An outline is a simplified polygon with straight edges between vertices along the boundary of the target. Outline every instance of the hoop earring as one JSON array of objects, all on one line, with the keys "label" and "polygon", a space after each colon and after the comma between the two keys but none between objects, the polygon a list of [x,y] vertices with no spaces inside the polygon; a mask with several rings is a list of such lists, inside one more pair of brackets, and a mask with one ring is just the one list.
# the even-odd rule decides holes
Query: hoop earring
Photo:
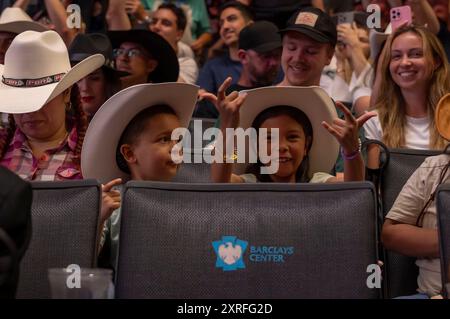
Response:
[{"label": "hoop earring", "polygon": [[65,107],[66,111],[70,111],[72,107],[72,102],[70,101],[67,103],[65,103]]}]

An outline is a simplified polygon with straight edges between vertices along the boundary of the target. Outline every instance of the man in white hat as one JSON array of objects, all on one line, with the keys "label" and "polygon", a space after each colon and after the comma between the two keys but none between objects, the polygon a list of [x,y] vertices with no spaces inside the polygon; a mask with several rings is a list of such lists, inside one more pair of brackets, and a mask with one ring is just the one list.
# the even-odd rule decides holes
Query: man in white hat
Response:
[{"label": "man in white hat", "polygon": [[2,13],[0,17],[0,64],[4,64],[4,57],[6,52],[15,36],[20,33],[29,30],[33,31],[42,32],[48,30],[46,27],[32,20],[22,9],[18,8],[6,8]]},{"label": "man in white hat", "polygon": [[[48,29],[46,27],[38,23],[33,21],[22,9],[18,8],[12,8],[8,7],[1,13],[0,18],[0,64],[4,64],[4,60],[6,52],[17,34],[29,30],[40,32],[46,31]],[[7,121],[5,114],[0,113],[0,127],[4,126]]]}]

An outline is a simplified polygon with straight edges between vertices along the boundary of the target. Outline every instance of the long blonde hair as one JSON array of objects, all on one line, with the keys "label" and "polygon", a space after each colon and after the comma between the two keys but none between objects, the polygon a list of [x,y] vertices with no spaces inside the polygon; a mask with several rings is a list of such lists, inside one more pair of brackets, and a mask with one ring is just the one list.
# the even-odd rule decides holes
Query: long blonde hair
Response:
[{"label": "long blonde hair", "polygon": [[388,147],[397,148],[405,147],[405,134],[404,129],[406,122],[406,118],[405,101],[399,87],[393,80],[390,72],[391,50],[393,41],[400,35],[409,32],[414,33],[422,39],[424,55],[432,71],[427,90],[429,93],[427,96],[427,108],[430,121],[430,134],[429,149],[443,149],[447,143],[438,133],[434,119],[435,109],[440,98],[450,91],[450,75],[447,57],[441,43],[435,35],[423,27],[412,26],[408,26],[397,30],[386,44],[386,54],[382,62],[382,67],[380,93],[375,103],[374,108],[378,111],[379,119],[383,132],[383,141]]}]

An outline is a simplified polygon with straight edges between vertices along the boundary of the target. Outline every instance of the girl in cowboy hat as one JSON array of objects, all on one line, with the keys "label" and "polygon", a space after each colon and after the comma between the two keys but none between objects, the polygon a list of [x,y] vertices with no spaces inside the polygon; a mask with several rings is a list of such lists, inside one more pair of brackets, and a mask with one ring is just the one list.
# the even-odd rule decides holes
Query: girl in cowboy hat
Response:
[{"label": "girl in cowboy hat", "polygon": [[[130,87],[123,90],[111,97],[98,111],[93,118],[87,131],[84,142],[81,160],[83,176],[87,178],[93,178],[105,182],[118,177],[125,181],[133,180],[169,181],[176,175],[179,165],[172,160],[172,150],[176,142],[171,139],[173,130],[188,126],[197,98],[198,86],[182,83],[162,83],[160,84],[143,84]],[[107,266],[116,266],[120,224],[120,208],[113,212],[104,229],[102,237],[102,244],[106,240],[110,243],[111,259]]]},{"label": "girl in cowboy hat", "polygon": [[[39,32],[27,31],[16,36],[6,54],[5,65],[0,65],[0,74],[2,78],[0,85],[0,112],[9,113],[9,128],[0,131],[0,163],[26,180],[60,181],[65,180],[81,179],[80,158],[81,149],[87,126],[87,119],[79,105],[70,106],[70,88],[76,82],[104,64],[104,57],[98,54],[88,57],[71,69],[67,49],[61,37],[54,31]],[[121,181],[113,181],[104,186],[102,218],[106,218],[119,201],[118,194],[109,193],[111,187]]]},{"label": "girl in cowboy hat", "polygon": [[[374,108],[378,115],[367,122],[364,127],[367,138],[381,141],[391,148],[434,149],[443,149],[446,143],[437,131],[434,116],[437,103],[444,94],[450,91],[450,71],[448,62],[443,48],[436,36],[425,28],[414,26],[405,26],[400,28],[388,39],[379,62],[375,85],[382,94],[376,94]],[[378,166],[379,151],[377,147],[373,145],[368,147],[369,157],[369,166],[374,168]]]},{"label": "girl in cowboy hat", "polygon": [[[239,95],[236,91],[227,96],[224,92],[232,81],[229,77],[220,87],[217,98],[211,94],[202,95],[217,104],[221,119],[221,128],[225,146],[227,138],[226,129],[239,127],[246,129],[251,127],[257,129],[257,135],[262,127],[268,129],[267,149],[271,149],[271,130],[275,128],[279,129],[279,146],[273,149],[277,154],[270,154],[270,162],[263,164],[260,158],[245,170],[242,166],[234,168],[236,173],[246,172],[248,174],[233,174],[233,165],[228,163],[229,156],[225,154],[223,163],[214,163],[212,167],[212,179],[216,182],[286,182],[290,183],[301,182],[329,182],[336,181],[335,177],[328,174],[332,170],[337,157],[339,147],[337,141],[341,144],[341,152],[345,160],[345,169],[344,180],[349,181],[364,180],[364,165],[359,151],[358,130],[364,122],[376,114],[368,112],[356,120],[344,105],[336,104],[345,113],[345,121],[337,118],[336,110],[332,100],[323,90],[317,87],[270,87],[251,90]],[[278,166],[278,170],[274,173],[266,174],[261,173],[263,166],[272,166],[275,162]],[[238,159],[244,154],[233,154],[234,159]],[[260,138],[257,149],[261,149],[263,143]],[[229,154],[230,150],[225,149],[225,153]],[[326,122],[333,122],[332,126]],[[325,127],[331,135],[326,132]]]},{"label": "girl in cowboy hat", "polygon": [[[419,268],[418,287],[418,294],[400,298],[417,299],[426,299],[435,297],[441,293],[442,289],[441,272],[439,256],[439,241],[437,227],[437,215],[435,199],[435,194],[439,185],[450,181],[450,154],[446,152],[441,155],[428,157],[409,179],[398,196],[393,206],[387,215],[383,227],[381,237],[384,247],[404,255],[417,257],[416,264]],[[446,94],[440,101],[436,108],[435,122],[437,130],[443,139],[450,142],[450,94]],[[445,249],[444,245],[440,246]]]}]

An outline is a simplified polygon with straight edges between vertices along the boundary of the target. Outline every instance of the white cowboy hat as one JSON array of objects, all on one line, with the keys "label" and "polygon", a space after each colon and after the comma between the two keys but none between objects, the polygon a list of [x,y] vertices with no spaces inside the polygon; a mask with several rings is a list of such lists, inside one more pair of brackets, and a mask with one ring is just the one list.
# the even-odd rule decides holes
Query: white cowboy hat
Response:
[{"label": "white cowboy hat", "polygon": [[448,93],[442,97],[438,103],[435,113],[435,119],[436,127],[438,131],[442,138],[447,139],[445,140],[450,141],[450,93]]},{"label": "white cowboy hat", "polygon": [[384,32],[379,32],[374,29],[371,29],[369,34],[370,52],[370,57],[372,61],[375,61],[381,49],[383,42],[387,39],[390,34],[392,34],[392,28],[391,23],[389,23]]},{"label": "white cowboy hat", "polygon": [[[240,126],[244,129],[251,127],[254,120],[262,111],[273,106],[283,105],[295,107],[305,113],[311,123],[313,131],[313,142],[309,154],[309,167],[308,176],[311,178],[314,173],[321,172],[328,173],[332,171],[338,157],[339,149],[339,145],[335,138],[321,125],[322,121],[330,123],[338,117],[335,105],[332,100],[322,88],[314,86],[308,87],[298,87],[280,86],[278,87],[267,87],[254,89],[246,91],[247,96],[243,104],[240,109]],[[240,174],[244,173],[245,169],[248,164],[235,164],[235,173]]]},{"label": "white cowboy hat", "polygon": [[125,89],[117,93],[105,102],[96,113],[90,123],[84,139],[81,155],[81,167],[84,178],[93,178],[98,180],[103,183],[119,177],[127,181],[131,177],[120,169],[116,161],[116,151],[123,132],[131,120],[141,111],[153,105],[164,104],[170,106],[177,115],[183,128],[187,128],[195,106],[199,87],[194,85],[183,83],[168,83],[152,84],[148,83],[133,86]]},{"label": "white cowboy hat", "polygon": [[8,7],[3,10],[0,16],[0,32],[7,32],[19,34],[25,31],[32,31],[43,32],[48,30],[48,28],[41,24],[32,20],[30,16],[26,12],[19,8],[13,7]]},{"label": "white cowboy hat", "polygon": [[0,75],[2,79],[0,83],[0,112],[11,113],[27,113],[39,110],[48,102],[70,87],[75,83],[100,67],[104,64],[104,57],[100,54],[90,56],[72,68],[70,62],[66,45],[60,36],[54,31],[37,32],[33,31],[25,31],[15,37],[6,53],[4,66],[0,67]]}]

